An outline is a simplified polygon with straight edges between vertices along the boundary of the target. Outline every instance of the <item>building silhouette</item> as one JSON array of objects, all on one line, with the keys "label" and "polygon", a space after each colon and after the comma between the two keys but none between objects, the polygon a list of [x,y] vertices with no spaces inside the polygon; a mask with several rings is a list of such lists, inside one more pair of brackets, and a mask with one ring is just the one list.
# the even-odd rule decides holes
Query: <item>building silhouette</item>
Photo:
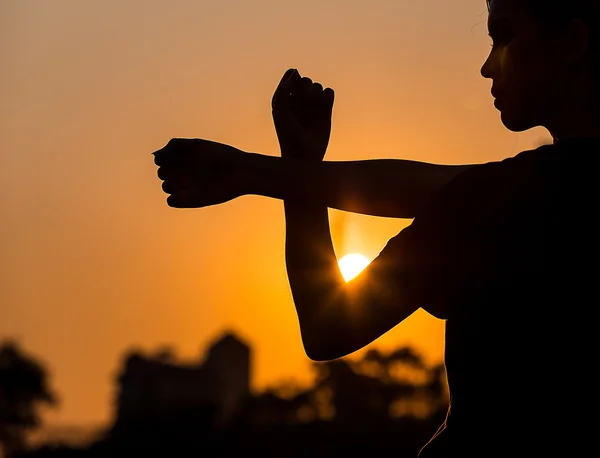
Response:
[{"label": "building silhouette", "polygon": [[251,348],[230,331],[216,340],[208,348],[203,359],[195,363],[182,364],[177,362],[166,352],[150,357],[135,353],[126,358],[117,382],[116,414],[112,434],[129,434],[132,430],[151,429],[171,424],[183,424],[193,427],[226,427],[232,422],[250,394],[251,358]]}]

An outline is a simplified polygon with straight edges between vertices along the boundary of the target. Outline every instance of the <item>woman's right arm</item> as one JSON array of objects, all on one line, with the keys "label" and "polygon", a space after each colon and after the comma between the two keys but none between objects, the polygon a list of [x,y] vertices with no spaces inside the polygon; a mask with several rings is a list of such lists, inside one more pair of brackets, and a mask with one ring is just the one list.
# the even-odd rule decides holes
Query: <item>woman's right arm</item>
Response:
[{"label": "woman's right arm", "polygon": [[317,161],[299,158],[285,158],[245,152],[231,146],[203,139],[173,139],[164,147],[155,153],[155,163],[159,166],[158,175],[164,181],[163,190],[170,195],[167,201],[170,206],[180,208],[198,208],[223,203],[246,194],[258,195],[375,216],[403,218],[413,218],[422,207],[427,204],[433,195],[458,175],[473,166],[469,165],[441,165],[407,160],[381,159],[358,161]]}]

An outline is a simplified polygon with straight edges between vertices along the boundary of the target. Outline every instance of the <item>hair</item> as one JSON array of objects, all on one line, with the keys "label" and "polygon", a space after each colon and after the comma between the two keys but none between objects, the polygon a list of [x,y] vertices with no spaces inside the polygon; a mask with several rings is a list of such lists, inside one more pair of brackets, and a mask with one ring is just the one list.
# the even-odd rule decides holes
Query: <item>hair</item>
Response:
[{"label": "hair", "polygon": [[[542,33],[547,36],[550,37],[557,33],[572,19],[580,19],[588,28],[590,44],[589,54],[596,79],[597,98],[600,100],[600,0],[519,0],[522,1],[527,12],[538,24]],[[486,4],[489,11],[492,2],[502,0],[486,0]]]},{"label": "hair", "polygon": [[[600,0],[522,0],[527,11],[544,26],[554,26],[566,23],[569,19],[579,18],[586,22],[593,16],[597,16],[600,9]],[[492,2],[497,0],[486,0],[487,7],[489,11]]]},{"label": "hair", "polygon": [[[598,63],[600,63],[600,42],[598,37],[600,33],[600,0],[522,0],[526,10],[531,16],[540,26],[542,32],[552,34],[558,31],[572,19],[579,19],[589,28],[591,51],[599,57]],[[497,0],[486,0],[486,4],[489,11],[492,2]]]}]

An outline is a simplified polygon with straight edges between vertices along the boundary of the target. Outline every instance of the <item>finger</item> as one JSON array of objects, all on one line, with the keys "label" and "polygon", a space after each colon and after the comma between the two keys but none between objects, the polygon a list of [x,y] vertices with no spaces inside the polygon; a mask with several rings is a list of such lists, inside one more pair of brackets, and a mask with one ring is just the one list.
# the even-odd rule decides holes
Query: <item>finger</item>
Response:
[{"label": "finger", "polygon": [[171,194],[171,193],[179,191],[188,189],[193,187],[197,181],[193,179],[191,175],[187,173],[181,173],[173,173],[171,176],[164,180],[162,187],[164,192]]},{"label": "finger", "polygon": [[330,88],[326,88],[323,92],[323,98],[322,96],[323,105],[322,105],[326,110],[331,111],[333,108],[335,98],[335,94],[334,90]]},{"label": "finger", "polygon": [[159,166],[164,165],[171,164],[177,162],[180,157],[182,152],[187,149],[188,143],[189,143],[188,139],[176,138],[172,138],[164,147],[157,151],[153,153],[154,159],[155,164]]},{"label": "finger", "polygon": [[178,191],[178,187],[175,182],[168,180],[163,182],[162,187],[163,192],[167,194],[172,194]]},{"label": "finger", "polygon": [[311,101],[312,109],[315,110],[315,109],[319,111],[323,110],[324,106],[323,101],[323,87],[320,83],[316,82],[312,84],[311,92],[310,96],[312,100]]},{"label": "finger", "polygon": [[166,150],[169,143],[168,142],[165,146],[154,152],[151,154],[154,156],[154,160],[156,165],[161,165],[160,162],[161,162],[161,158],[165,156]]},{"label": "finger", "polygon": [[296,85],[302,78],[302,77],[297,69],[294,69],[294,70],[290,75],[288,79],[284,82],[283,87],[288,87],[291,85]]},{"label": "finger", "polygon": [[288,97],[294,86],[298,83],[301,78],[299,73],[297,69],[289,69],[284,75],[281,80],[277,87],[272,99],[272,108],[275,109],[276,107],[286,103]]},{"label": "finger", "polygon": [[204,207],[215,204],[217,202],[209,202],[199,196],[197,190],[193,188],[190,188],[185,190],[175,193],[171,195],[167,198],[167,203],[170,207],[177,208],[197,208]]},{"label": "finger", "polygon": [[181,167],[184,163],[189,154],[185,154],[186,152],[182,150],[170,150],[163,149],[158,152],[154,153],[154,164],[162,168],[163,167],[173,168],[174,167]]},{"label": "finger", "polygon": [[311,95],[313,86],[313,82],[310,78],[306,77],[302,77],[299,82],[298,87],[298,91],[302,94],[307,96]]},{"label": "finger", "polygon": [[164,149],[162,149],[152,153],[154,156],[154,161],[155,165],[160,166],[164,165],[168,158]]},{"label": "finger", "polygon": [[157,172],[158,179],[165,180],[176,177],[177,171],[174,167],[168,166],[160,166]]},{"label": "finger", "polygon": [[170,180],[165,180],[162,185],[162,190],[167,194],[172,194],[184,192],[190,188],[190,186],[178,181]]},{"label": "finger", "polygon": [[289,87],[290,92],[290,102],[292,110],[305,110],[311,103],[312,94],[313,82],[310,78],[306,77],[302,77],[292,86]]},{"label": "finger", "polygon": [[180,193],[171,195],[167,197],[167,203],[170,207],[177,208],[188,208],[191,206],[190,199],[191,193]]},{"label": "finger", "polygon": [[279,88],[285,84],[285,83],[289,78],[292,74],[292,73],[297,72],[297,70],[292,68],[289,68],[284,74],[277,87],[278,88]]}]

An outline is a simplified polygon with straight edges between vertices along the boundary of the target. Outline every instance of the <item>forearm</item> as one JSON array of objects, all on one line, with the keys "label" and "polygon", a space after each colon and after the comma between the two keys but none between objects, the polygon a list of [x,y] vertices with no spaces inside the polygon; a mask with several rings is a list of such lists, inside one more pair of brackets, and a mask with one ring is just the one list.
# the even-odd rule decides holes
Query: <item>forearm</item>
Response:
[{"label": "forearm", "polygon": [[413,218],[421,207],[426,205],[434,194],[458,174],[470,167],[470,165],[440,165],[406,160],[384,159],[357,161],[324,162],[288,159],[249,153],[246,158],[251,177],[248,193],[286,200],[290,199],[312,204],[318,207],[327,207],[376,216],[404,218]]},{"label": "forearm", "polygon": [[323,336],[339,334],[335,331],[336,325],[341,324],[345,317],[342,311],[344,304],[345,283],[339,268],[331,239],[327,208],[308,205],[290,200],[284,201],[286,225],[285,251],[287,272],[290,286],[299,321],[304,348],[311,359],[322,359],[314,356],[319,354],[322,346]]},{"label": "forearm", "polygon": [[388,259],[378,257],[359,276],[348,282],[343,279],[335,254],[330,234],[327,208],[313,206],[287,200],[284,203],[286,222],[286,238],[285,247],[288,278],[300,326],[303,345],[307,355],[313,360],[320,361],[335,359],[349,354],[363,347],[379,337],[415,311],[419,302],[406,300],[408,296],[398,293],[406,290],[406,285],[398,289],[395,279],[390,278]]}]

